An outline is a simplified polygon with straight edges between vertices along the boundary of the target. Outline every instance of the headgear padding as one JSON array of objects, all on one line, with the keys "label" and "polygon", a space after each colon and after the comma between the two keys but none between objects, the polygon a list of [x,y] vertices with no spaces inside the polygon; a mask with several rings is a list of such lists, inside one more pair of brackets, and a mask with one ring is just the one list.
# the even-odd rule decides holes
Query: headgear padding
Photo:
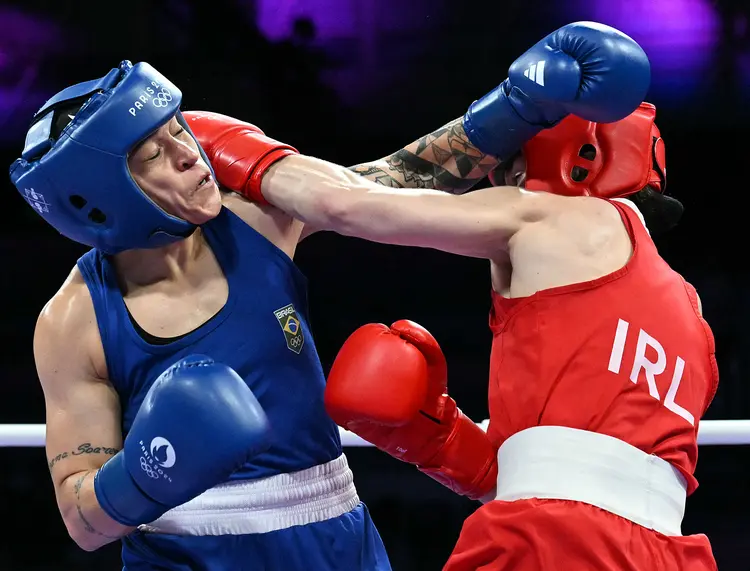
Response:
[{"label": "headgear padding", "polygon": [[[134,65],[126,60],[102,78],[73,85],[52,96],[36,114],[27,135],[22,156],[10,166],[11,180],[25,199],[46,221],[68,238],[109,253],[116,253],[127,249],[159,247],[188,236],[195,226],[167,213],[154,203],[133,180],[127,164],[128,154],[135,146],[175,116],[185,129],[190,132],[178,110],[183,96],[179,89],[145,61]],[[55,139],[54,127],[63,111],[77,103],[83,104]],[[204,160],[210,166],[201,148]]]},{"label": "headgear padding", "polygon": [[605,198],[624,197],[638,192],[648,185],[658,192],[664,192],[666,184],[665,147],[655,122],[656,109],[653,104],[643,103],[633,113],[624,119],[611,123],[598,123],[587,121],[573,115],[567,117],[557,125],[538,134],[524,146],[523,151],[526,162],[526,189],[571,196],[582,196],[587,195]]}]

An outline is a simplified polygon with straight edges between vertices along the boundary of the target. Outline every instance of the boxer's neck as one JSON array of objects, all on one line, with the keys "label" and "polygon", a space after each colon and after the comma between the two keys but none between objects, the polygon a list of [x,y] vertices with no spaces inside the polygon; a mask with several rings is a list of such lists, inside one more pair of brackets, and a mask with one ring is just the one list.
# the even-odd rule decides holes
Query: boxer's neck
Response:
[{"label": "boxer's neck", "polygon": [[191,272],[192,268],[197,264],[207,245],[202,231],[199,227],[194,233],[184,239],[159,248],[134,250],[125,251],[115,256],[114,260],[119,280],[128,284],[143,286],[162,281],[169,281],[178,280]]}]

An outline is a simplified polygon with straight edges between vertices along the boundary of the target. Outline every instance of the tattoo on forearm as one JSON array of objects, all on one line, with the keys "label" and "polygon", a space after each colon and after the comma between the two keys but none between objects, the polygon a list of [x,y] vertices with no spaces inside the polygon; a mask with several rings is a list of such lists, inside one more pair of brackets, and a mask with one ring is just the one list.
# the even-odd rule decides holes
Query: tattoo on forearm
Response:
[{"label": "tattoo on forearm", "polygon": [[80,500],[80,491],[83,483],[89,472],[83,474],[76,482],[74,485],[74,491],[76,495],[76,498]]},{"label": "tattoo on forearm", "polygon": [[85,454],[102,454],[113,455],[120,451],[118,448],[104,447],[95,447],[90,443],[82,443],[75,450],[63,452],[52,458],[48,463],[48,468],[50,469],[61,460],[74,456],[77,456]]},{"label": "tattoo on forearm", "polygon": [[110,539],[118,539],[120,536],[111,536],[101,532],[95,528],[85,516],[82,508],[80,502],[81,489],[86,478],[93,472],[87,471],[78,478],[74,485],[74,490],[77,500],[76,508],[79,518],[83,524],[85,530],[90,533],[93,534]]},{"label": "tattoo on forearm", "polygon": [[435,189],[460,194],[470,189],[498,165],[499,161],[496,157],[484,154],[471,144],[463,128],[461,120],[458,119],[423,137],[375,164],[364,164],[351,167],[354,172],[384,186]]},{"label": "tattoo on forearm", "polygon": [[406,185],[400,183],[387,171],[375,165],[363,164],[350,167],[350,170],[380,185],[396,188],[402,188]]},{"label": "tattoo on forearm", "polygon": [[86,531],[93,534],[110,539],[119,539],[120,536],[114,536],[103,533],[94,528],[84,515],[80,503],[76,506],[79,517],[83,524]]}]

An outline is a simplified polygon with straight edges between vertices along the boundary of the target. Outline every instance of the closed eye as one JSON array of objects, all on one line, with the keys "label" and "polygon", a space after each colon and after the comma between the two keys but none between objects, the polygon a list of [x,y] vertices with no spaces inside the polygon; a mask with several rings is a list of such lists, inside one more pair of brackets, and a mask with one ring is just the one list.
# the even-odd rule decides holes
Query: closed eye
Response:
[{"label": "closed eye", "polygon": [[[154,154],[146,159],[144,160],[148,161],[152,161],[156,159],[160,156],[161,152],[161,148],[158,148]],[[172,134],[173,137],[177,137],[186,132],[184,128],[180,127],[176,132]]]}]

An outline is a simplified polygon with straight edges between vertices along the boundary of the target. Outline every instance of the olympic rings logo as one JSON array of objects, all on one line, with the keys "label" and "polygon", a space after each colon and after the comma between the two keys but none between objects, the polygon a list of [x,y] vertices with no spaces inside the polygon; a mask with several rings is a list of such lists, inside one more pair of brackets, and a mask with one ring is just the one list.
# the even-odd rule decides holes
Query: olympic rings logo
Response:
[{"label": "olympic rings logo", "polygon": [[152,101],[153,105],[160,108],[165,107],[172,101],[172,96],[170,91],[166,88],[162,88],[159,93],[157,93],[155,97]]},{"label": "olympic rings logo", "polygon": [[150,464],[146,461],[145,457],[141,456],[140,459],[140,467],[149,477],[156,480],[159,476]]}]

